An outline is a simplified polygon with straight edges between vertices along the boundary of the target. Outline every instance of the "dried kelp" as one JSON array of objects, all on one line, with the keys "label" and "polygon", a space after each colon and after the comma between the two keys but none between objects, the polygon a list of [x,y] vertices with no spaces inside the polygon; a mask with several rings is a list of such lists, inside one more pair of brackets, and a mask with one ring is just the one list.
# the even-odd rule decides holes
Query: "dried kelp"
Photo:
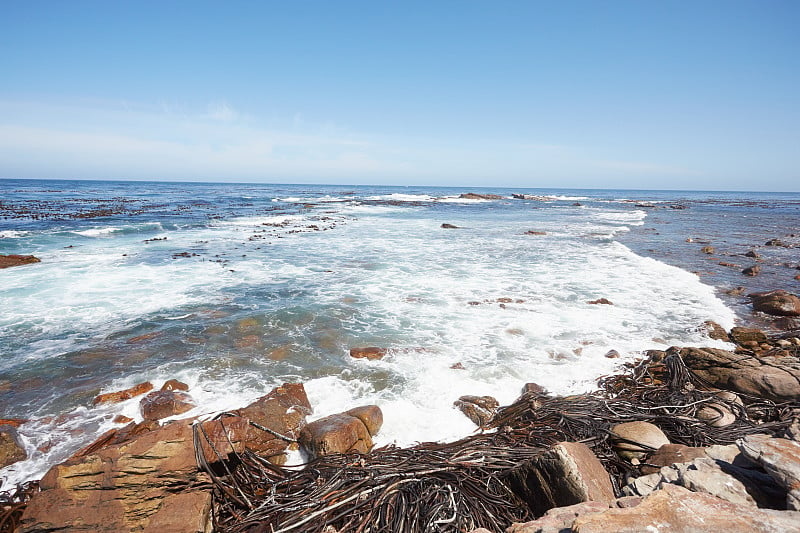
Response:
[{"label": "dried kelp", "polygon": [[13,533],[18,527],[21,518],[28,501],[39,489],[39,481],[31,481],[18,486],[14,490],[8,491],[0,492],[0,533]]}]

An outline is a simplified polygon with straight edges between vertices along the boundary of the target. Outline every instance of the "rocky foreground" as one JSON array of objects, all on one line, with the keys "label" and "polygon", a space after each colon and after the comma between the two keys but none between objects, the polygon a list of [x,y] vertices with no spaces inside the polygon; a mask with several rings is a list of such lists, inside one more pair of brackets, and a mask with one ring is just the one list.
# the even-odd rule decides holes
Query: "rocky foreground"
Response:
[{"label": "rocky foreground", "polygon": [[[41,481],[4,498],[1,531],[135,531],[184,532],[231,531],[466,531],[499,533],[645,531],[800,532],[800,338],[786,334],[770,338],[757,329],[735,328],[729,333],[713,323],[705,324],[709,336],[735,343],[735,350],[690,347],[648,352],[624,374],[603,378],[596,393],[566,397],[552,396],[532,382],[514,404],[500,408],[492,397],[463,396],[454,403],[483,430],[456,443],[373,450],[372,438],[382,427],[381,409],[369,405],[307,423],[311,409],[302,384],[284,384],[250,405],[209,420],[194,418],[160,422],[185,412],[195,404],[182,383],[170,380],[157,390],[149,383],[95,398],[96,403],[120,401],[141,396],[142,423],[119,419],[120,426],[50,470]],[[23,421],[5,420],[0,428],[0,460],[4,465],[25,458],[13,428]],[[304,469],[283,468],[287,451],[302,447],[313,461]]]}]

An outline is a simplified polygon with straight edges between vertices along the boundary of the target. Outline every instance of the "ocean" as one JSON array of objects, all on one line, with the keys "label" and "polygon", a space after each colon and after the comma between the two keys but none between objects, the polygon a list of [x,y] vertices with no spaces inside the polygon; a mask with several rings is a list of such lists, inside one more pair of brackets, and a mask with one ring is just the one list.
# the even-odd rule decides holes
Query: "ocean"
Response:
[{"label": "ocean", "polygon": [[[745,297],[724,292],[741,285],[748,291],[782,288],[799,291],[800,193],[737,193],[656,191],[120,182],[0,180],[0,254],[34,254],[41,263],[0,270],[0,416],[29,419],[19,429],[30,458],[0,470],[1,489],[36,478],[113,426],[119,413],[140,421],[137,398],[119,404],[92,406],[93,397],[149,380],[158,387],[171,377],[187,383],[198,407],[180,417],[214,414],[245,405],[285,382],[303,382],[317,418],[364,404],[379,404],[385,417],[377,445],[456,439],[475,431],[475,426],[452,405],[461,394],[494,395],[503,405],[514,401],[525,382],[535,382],[560,395],[592,390],[596,378],[616,371],[648,349],[697,344],[726,347],[706,337],[699,325],[711,319],[728,329],[736,324],[771,326],[763,317],[752,315]],[[376,361],[350,358],[350,347],[386,347],[388,355]],[[740,272],[757,261],[744,255],[754,249],[760,254],[761,275],[750,278]],[[765,246],[774,237],[785,246]],[[613,304],[589,304],[604,297]]]}]

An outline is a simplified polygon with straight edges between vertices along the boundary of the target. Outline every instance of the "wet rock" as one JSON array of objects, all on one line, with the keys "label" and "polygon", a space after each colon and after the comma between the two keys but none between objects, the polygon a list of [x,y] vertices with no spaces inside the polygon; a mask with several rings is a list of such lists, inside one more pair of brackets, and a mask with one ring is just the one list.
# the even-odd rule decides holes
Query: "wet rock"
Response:
[{"label": "wet rock", "polygon": [[747,276],[753,277],[759,274],[761,270],[761,266],[759,265],[753,265],[742,270],[742,274],[743,274]]},{"label": "wet rock", "polygon": [[174,379],[169,379],[171,380],[166,381],[161,388],[161,391],[188,391],[190,386],[178,380]]},{"label": "wet rock", "polygon": [[12,418],[0,418],[0,426],[7,425],[17,428],[23,424],[28,422],[28,419]]},{"label": "wet rock", "polygon": [[777,238],[773,238],[765,242],[765,246],[782,247],[788,247],[788,245],[784,243],[784,242]]},{"label": "wet rock", "polygon": [[153,385],[149,382],[143,382],[125,390],[109,393],[101,394],[94,398],[93,403],[95,405],[106,403],[118,403],[146,393],[154,389]]},{"label": "wet rock", "polygon": [[744,256],[756,259],[760,259],[762,257],[760,254],[753,250],[751,250],[744,254]]},{"label": "wet rock", "polygon": [[463,413],[474,423],[481,428],[488,423],[494,415],[500,403],[492,396],[482,396],[464,395],[454,402],[454,406],[458,408]]},{"label": "wet rock", "polygon": [[708,320],[703,323],[701,327],[701,331],[705,332],[708,337],[715,340],[721,340],[726,342],[730,340],[728,334],[722,326],[715,322],[710,320]]},{"label": "wet rock", "polygon": [[767,341],[767,338],[763,331],[755,328],[739,327],[733,327],[730,332],[730,340],[740,345],[746,342],[753,342],[762,343]]},{"label": "wet rock", "polygon": [[783,533],[800,531],[800,512],[765,510],[750,506],[737,505],[707,494],[692,492],[680,486],[667,484],[660,490],[655,491],[643,499],[639,505],[631,508],[611,508],[602,512],[586,514],[575,519],[571,526],[572,530],[582,533],[639,533],[645,531],[668,531],[672,533],[701,533],[738,532]]},{"label": "wet rock", "polygon": [[619,358],[620,357],[620,353],[616,350],[612,349],[607,352],[604,356],[605,357],[611,359]]},{"label": "wet rock", "polygon": [[32,255],[4,255],[0,254],[0,269],[8,268],[41,262],[40,259]]},{"label": "wet rock", "polygon": [[738,286],[738,287],[727,289],[723,292],[731,296],[740,296],[746,292],[746,288],[742,286]]},{"label": "wet rock", "polygon": [[618,424],[611,427],[611,439],[615,452],[622,458],[628,460],[636,459],[641,460],[649,453],[657,449],[666,444],[670,444],[669,440],[660,428],[650,423],[642,421],[636,421]]},{"label": "wet rock", "polygon": [[701,252],[705,254],[709,254],[710,255],[715,253],[715,251],[714,247],[710,246],[705,246],[701,248]]},{"label": "wet rock", "polygon": [[651,474],[659,472],[662,467],[672,465],[678,463],[686,463],[698,458],[706,457],[706,448],[700,447],[691,447],[681,444],[664,444],[654,452],[646,457],[640,469],[644,474]]},{"label": "wet rock", "polygon": [[232,412],[266,429],[262,430],[256,427],[247,434],[246,448],[267,457],[275,457],[275,461],[280,461],[280,457],[292,443],[296,441],[302,429],[306,423],[306,417],[312,413],[311,407],[302,384],[296,383],[285,383],[246,407]]},{"label": "wet rock", "polygon": [[441,228],[446,229],[460,229],[460,227],[449,223],[443,223],[442,225],[441,223]]},{"label": "wet rock", "polygon": [[540,236],[547,235],[547,233],[543,231],[533,230],[529,230],[524,233],[526,235]]},{"label": "wet rock", "polygon": [[133,419],[124,415],[119,414],[121,415],[117,415],[113,420],[113,423],[122,424],[127,424],[133,421]]},{"label": "wet rock", "polygon": [[179,391],[167,390],[152,392],[140,401],[140,410],[142,415],[145,420],[157,420],[181,414],[193,409],[196,405],[191,397],[187,394]]},{"label": "wet rock", "polygon": [[598,304],[611,305],[615,305],[611,301],[605,298],[600,298],[595,300],[589,301],[586,303],[595,305]]},{"label": "wet rock", "polygon": [[10,425],[0,425],[0,469],[19,461],[27,459],[27,453],[15,427]]},{"label": "wet rock", "polygon": [[677,351],[691,372],[714,387],[753,396],[766,398],[775,401],[795,401],[800,399],[800,361],[782,361],[778,364],[774,364],[771,358],[759,358],[746,354],[711,348],[683,348]]},{"label": "wet rock", "polygon": [[615,496],[608,473],[588,446],[581,443],[569,442],[560,442],[538,457],[524,463],[507,474],[505,480],[518,497],[527,503],[534,515],[540,516],[550,509],[590,501],[600,502],[607,506],[614,500]]},{"label": "wet rock", "polygon": [[522,393],[523,394],[529,393],[539,395],[547,395],[548,391],[540,385],[536,383],[531,382],[527,383],[523,386]]},{"label": "wet rock", "polygon": [[231,454],[241,454],[245,448],[249,431],[251,427],[248,419],[236,416],[226,416],[218,419],[200,423],[201,428],[199,438],[204,459],[210,463],[229,460]]},{"label": "wet rock", "polygon": [[500,195],[492,194],[463,193],[458,198],[465,199],[471,199],[476,200],[474,199],[485,200],[492,200],[503,199],[504,197]]},{"label": "wet rock", "polygon": [[382,410],[377,405],[368,405],[354,408],[346,411],[346,414],[356,417],[364,424],[371,436],[376,435],[380,430],[382,426],[383,420]]},{"label": "wet rock", "polygon": [[749,435],[736,443],[743,455],[762,466],[767,473],[780,485],[787,491],[787,508],[796,511],[800,511],[800,443],[791,440],[758,435]]},{"label": "wet rock", "polygon": [[359,348],[351,348],[349,353],[352,358],[358,358],[356,359],[364,358],[370,360],[377,360],[383,358],[387,353],[387,349],[379,347],[361,347]]},{"label": "wet rock", "polygon": [[369,452],[373,445],[372,436],[363,421],[355,416],[345,413],[341,413],[328,416],[310,423],[300,431],[299,440],[300,444],[312,458],[339,453],[359,453],[364,454]]},{"label": "wet rock", "polygon": [[185,496],[177,499],[185,504],[191,499],[194,503],[187,508],[202,511],[183,518],[182,526],[174,529],[161,529],[178,532],[206,531],[210,529],[208,511],[210,500],[209,480],[205,474],[198,471],[193,444],[192,421],[177,421],[142,434],[130,441],[106,447],[82,457],[75,457],[50,469],[40,483],[41,492],[34,495],[22,516],[20,532],[67,530],[72,531],[155,531],[157,525],[185,510],[174,508],[176,495],[201,491],[208,496],[208,504],[198,505],[196,499]]},{"label": "wet rock", "polygon": [[752,300],[753,309],[768,314],[778,316],[787,316],[791,317],[800,316],[800,298],[783,290],[777,290],[764,293],[756,293],[749,295]]}]

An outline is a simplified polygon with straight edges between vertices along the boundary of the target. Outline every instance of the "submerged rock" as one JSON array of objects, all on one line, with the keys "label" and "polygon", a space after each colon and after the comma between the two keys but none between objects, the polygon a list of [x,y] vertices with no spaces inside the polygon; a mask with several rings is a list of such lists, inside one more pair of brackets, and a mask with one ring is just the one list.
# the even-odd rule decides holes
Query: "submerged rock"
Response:
[{"label": "submerged rock", "polygon": [[356,358],[364,358],[370,360],[377,360],[383,358],[387,353],[387,349],[380,347],[359,347],[355,348],[351,348],[349,353],[351,357]]}]

